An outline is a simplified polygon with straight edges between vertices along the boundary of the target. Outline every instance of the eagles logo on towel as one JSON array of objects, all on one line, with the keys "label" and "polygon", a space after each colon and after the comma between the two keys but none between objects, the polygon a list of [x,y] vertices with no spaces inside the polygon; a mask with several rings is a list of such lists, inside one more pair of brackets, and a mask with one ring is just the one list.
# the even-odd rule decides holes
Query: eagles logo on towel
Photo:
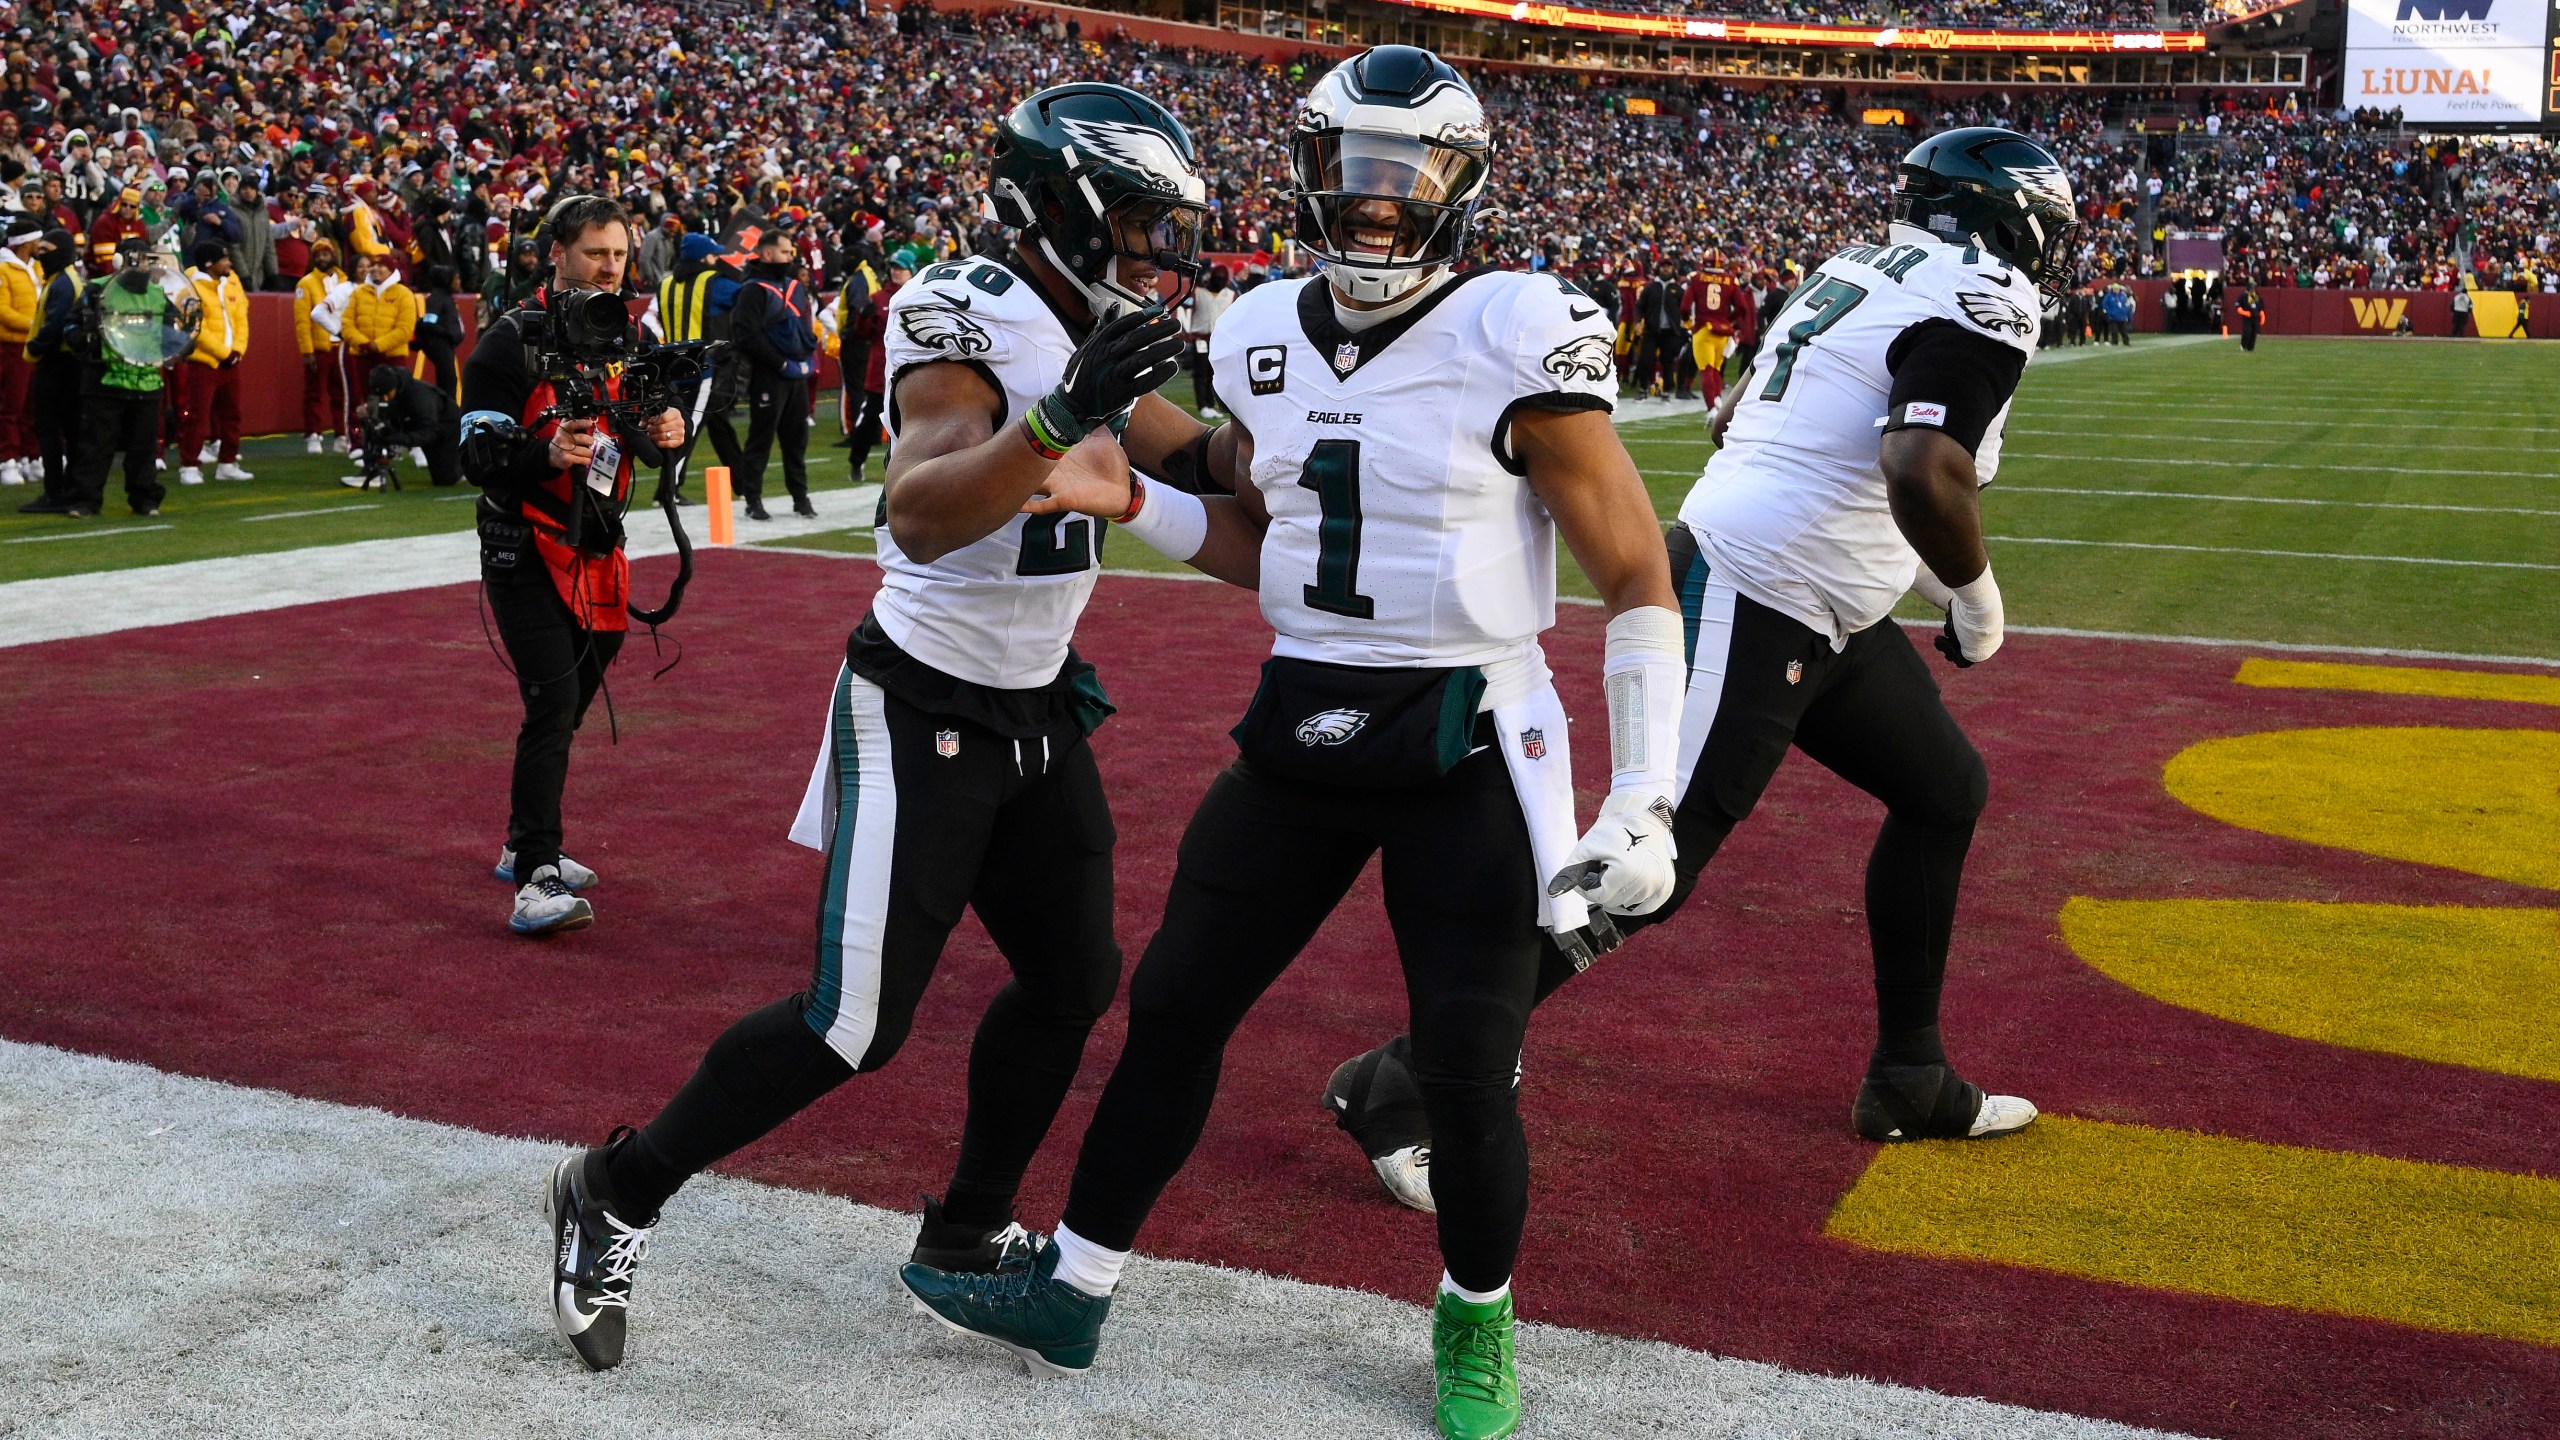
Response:
[{"label": "eagles logo on towel", "polygon": [[1614,358],[1609,338],[1597,335],[1582,335],[1557,346],[1547,354],[1542,363],[1543,370],[1561,382],[1579,378],[1595,382],[1607,380],[1614,374]]},{"label": "eagles logo on towel", "polygon": [[1300,743],[1311,746],[1330,746],[1342,744],[1360,731],[1369,717],[1368,713],[1354,709],[1333,709],[1320,712],[1301,722],[1294,731],[1294,736]]},{"label": "eagles logo on towel", "polygon": [[2035,321],[2013,303],[2000,297],[1982,293],[1960,291],[1956,297],[1967,318],[1986,330],[2009,333],[2023,337],[2035,334],[2037,327]]},{"label": "eagles logo on towel", "polygon": [[967,313],[970,304],[966,297],[952,297],[898,308],[897,315],[904,334],[913,343],[938,350],[957,359],[983,354],[994,348],[990,333]]}]

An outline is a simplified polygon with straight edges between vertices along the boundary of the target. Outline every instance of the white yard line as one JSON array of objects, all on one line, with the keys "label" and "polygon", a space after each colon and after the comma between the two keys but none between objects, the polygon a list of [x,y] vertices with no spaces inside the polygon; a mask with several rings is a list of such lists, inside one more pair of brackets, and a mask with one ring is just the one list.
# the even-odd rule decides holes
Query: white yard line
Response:
[{"label": "white yard line", "polygon": [[2133,464],[2166,467],[2203,467],[2269,470],[2292,470],[2331,473],[2371,473],[2461,477],[2466,478],[2515,478],[2548,481],[2555,479],[2549,471],[2518,471],[2347,464],[2225,460],[2185,457],[2122,455],[2066,454],[2045,452],[2005,451],[2003,457],[2081,463]]},{"label": "white yard line", "polygon": [[[2431,407],[2395,412],[2405,417],[2386,421],[2363,421],[2326,418],[2280,419],[2177,415],[2179,426],[2198,424],[2299,429],[2316,427],[2329,428],[2384,429],[2406,434],[2413,429],[2412,422],[2434,417],[2449,423],[2467,423],[2465,416],[2435,415]],[[2152,401],[2105,399],[2092,397],[2036,394],[2019,396],[2017,403],[2022,409],[2037,410],[2045,408],[2135,410],[2158,415],[2162,405]],[[2548,428],[2519,422],[2515,428],[2540,432]],[[2431,436],[2420,443],[2431,446],[2435,444]]]},{"label": "white yard line", "polygon": [[[2560,449],[2550,447],[2494,444],[2464,444],[2441,441],[2430,437],[2412,447],[2429,452],[2452,450],[2483,451],[2506,455],[2560,453]],[[2157,441],[2165,440],[2178,444],[2263,446],[2288,442],[2267,438],[2180,435],[2145,437]],[[2005,436],[2028,435],[2084,439],[2102,438],[2088,430],[2028,428],[2010,426],[2003,432]]]},{"label": "white yard line", "polygon": [[2105,489],[2080,487],[2002,485],[1993,486],[1993,493],[2012,493],[2166,499],[2217,502],[2510,515],[2534,517],[2560,517],[2560,510],[2405,502],[2387,502],[2288,497],[2275,497],[2146,490]]},{"label": "white yard line", "polygon": [[[916,1316],[893,1280],[915,1232],[912,1216],[713,1175],[696,1180],[670,1203],[638,1284],[625,1365],[602,1376],[585,1373],[554,1333],[545,1299],[549,1247],[537,1210],[545,1170],[567,1148],[201,1080],[47,1048],[0,1041],[0,1312],[14,1317],[0,1346],[0,1429],[54,1437],[203,1435],[361,1440],[422,1435],[895,1436],[926,1440],[1008,1437],[1253,1435],[1292,1440],[1431,1436],[1428,1319],[1421,1307],[1370,1294],[1198,1264],[1136,1259],[1122,1287],[1095,1370],[1078,1381],[1027,1380],[1018,1361]],[[1529,1437],[1799,1437],[1803,1440],[2140,1440],[2160,1432],[1857,1379],[1820,1376],[1575,1329],[1524,1324],[1518,1341]]]},{"label": "white yard line", "polygon": [[294,518],[357,512],[383,508],[381,502],[343,505],[241,517],[239,523],[255,523]]},{"label": "white yard line", "polygon": [[172,522],[132,526],[124,526],[9,538],[0,542],[7,544],[42,543],[57,541],[107,538],[174,529]]},{"label": "white yard line", "polygon": [[1996,542],[2258,556],[2456,567],[2560,571],[2560,564],[2512,561],[2474,560],[2331,552],[2309,552],[2255,548],[2204,546],[2166,543],[2076,539],[2006,535],[1986,535],[1984,539]]}]

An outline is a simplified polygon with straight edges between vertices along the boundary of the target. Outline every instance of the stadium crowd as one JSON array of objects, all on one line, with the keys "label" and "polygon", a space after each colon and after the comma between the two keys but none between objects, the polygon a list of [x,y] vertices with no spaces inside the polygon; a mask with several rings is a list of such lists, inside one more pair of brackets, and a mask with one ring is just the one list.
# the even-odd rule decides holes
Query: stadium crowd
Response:
[{"label": "stadium crowd", "polygon": [[[329,250],[353,273],[381,254],[405,282],[448,268],[458,291],[502,303],[532,282],[529,236],[550,197],[587,190],[617,194],[649,219],[634,279],[654,285],[689,230],[729,241],[779,224],[794,228],[817,284],[907,247],[932,258],[997,242],[975,207],[982,135],[1011,99],[1070,75],[1099,75],[1163,94],[1196,119],[1214,211],[1210,249],[1286,257],[1284,129],[1309,69],[1078,33],[1073,23],[1020,12],[991,16],[645,0],[440,5],[418,0],[327,0],[220,16],[180,0],[127,0],[115,11],[73,0],[19,0],[0,61],[0,171],[9,204],[80,238],[93,270],[131,233],[180,258],[216,241],[249,289],[289,289]],[[2449,283],[2457,265],[2493,266],[2492,278],[2549,270],[2560,163],[2549,146],[2465,149],[2410,141],[2389,121],[2219,107],[2184,138],[2143,235],[2148,170],[2139,136],[2109,145],[2098,99],[2041,92],[1901,105],[1908,128],[1867,127],[1836,88],[1648,82],[1662,113],[1628,116],[1594,76],[1513,69],[1475,72],[1504,133],[1486,252],[1500,264],[1681,268],[1712,246],[1732,265],[1779,274],[1874,233],[1899,148],[1940,124],[2005,122],[2046,139],[2071,163],[2088,225],[2085,259],[2101,275],[2142,274],[2171,228],[2228,228],[2232,253],[2269,283]]]}]

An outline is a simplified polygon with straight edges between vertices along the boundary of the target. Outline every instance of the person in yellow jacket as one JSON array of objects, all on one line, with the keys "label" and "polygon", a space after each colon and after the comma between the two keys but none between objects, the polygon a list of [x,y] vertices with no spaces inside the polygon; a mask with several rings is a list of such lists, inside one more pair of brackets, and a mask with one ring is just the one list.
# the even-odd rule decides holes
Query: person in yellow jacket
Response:
[{"label": "person in yellow jacket", "polygon": [[[348,396],[364,396],[372,369],[385,362],[412,370],[412,342],[422,305],[416,294],[398,280],[394,259],[388,251],[363,258],[363,280],[347,303],[342,333],[342,351]],[[361,442],[361,403],[351,405],[346,421],[351,453]]]},{"label": "person in yellow jacket", "polygon": [[42,472],[28,400],[33,368],[25,348],[40,318],[43,279],[32,259],[43,242],[44,225],[32,217],[19,217],[9,227],[0,257],[0,485],[12,486],[41,480]]},{"label": "person in yellow jacket", "polygon": [[187,275],[203,313],[194,349],[178,367],[180,485],[202,485],[205,452],[219,449],[215,480],[246,481],[255,478],[238,464],[242,429],[238,393],[239,367],[249,348],[249,310],[245,289],[234,272],[235,266],[222,242],[206,239],[191,250]]},{"label": "person in yellow jacket", "polygon": [[296,286],[295,313],[297,340],[304,367],[303,420],[307,454],[323,454],[325,436],[339,435],[343,448],[350,397],[342,355],[341,335],[345,310],[358,286],[342,267],[336,242],[322,236],[311,243],[309,269]]}]

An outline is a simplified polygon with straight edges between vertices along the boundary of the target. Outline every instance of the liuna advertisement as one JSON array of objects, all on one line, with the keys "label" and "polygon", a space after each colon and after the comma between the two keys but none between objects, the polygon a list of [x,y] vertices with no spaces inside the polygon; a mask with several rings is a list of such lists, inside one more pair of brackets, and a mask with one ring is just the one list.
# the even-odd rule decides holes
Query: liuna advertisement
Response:
[{"label": "liuna advertisement", "polygon": [[2410,121],[2466,124],[2535,123],[2544,116],[2554,0],[2350,0],[2344,100],[2349,107],[2399,108]]}]

